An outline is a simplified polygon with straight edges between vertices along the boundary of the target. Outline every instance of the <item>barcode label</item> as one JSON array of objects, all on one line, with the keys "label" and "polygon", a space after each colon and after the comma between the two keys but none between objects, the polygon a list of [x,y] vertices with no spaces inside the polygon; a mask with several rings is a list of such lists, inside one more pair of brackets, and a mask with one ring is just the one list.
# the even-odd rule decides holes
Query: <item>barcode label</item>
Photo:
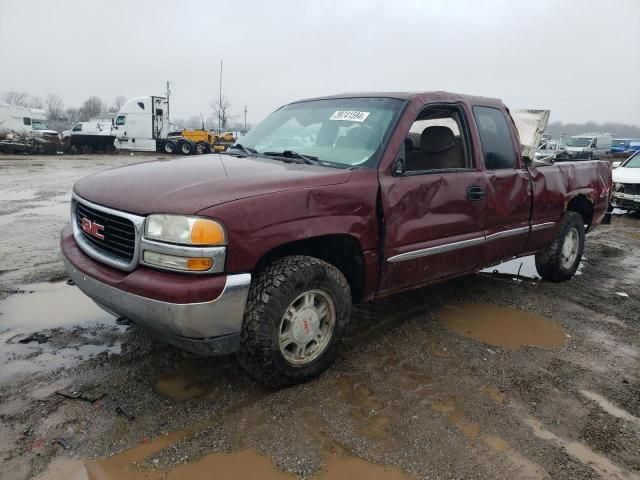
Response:
[{"label": "barcode label", "polygon": [[330,120],[338,120],[360,122],[364,122],[370,113],[371,112],[351,111],[335,111],[330,118]]}]

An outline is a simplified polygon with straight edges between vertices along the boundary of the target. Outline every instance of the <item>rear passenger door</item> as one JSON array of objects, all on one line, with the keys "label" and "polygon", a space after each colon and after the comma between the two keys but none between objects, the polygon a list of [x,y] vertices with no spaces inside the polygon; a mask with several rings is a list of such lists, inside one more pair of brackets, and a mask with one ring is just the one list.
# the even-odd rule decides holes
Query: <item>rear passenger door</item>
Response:
[{"label": "rear passenger door", "polygon": [[485,232],[486,239],[485,254],[487,264],[496,263],[520,254],[524,251],[526,241],[529,231],[529,223],[532,195],[530,190],[529,175],[522,161],[515,131],[511,128],[512,122],[504,110],[486,106],[474,106],[473,111],[481,144],[485,170],[483,174],[485,178],[486,190]]},{"label": "rear passenger door", "polygon": [[379,294],[425,284],[472,270],[483,263],[485,192],[485,175],[478,169],[472,153],[467,120],[469,113],[462,105],[452,104],[425,105],[405,135],[405,143],[397,154],[395,165],[392,172],[380,171],[381,198],[384,215],[384,256]]}]

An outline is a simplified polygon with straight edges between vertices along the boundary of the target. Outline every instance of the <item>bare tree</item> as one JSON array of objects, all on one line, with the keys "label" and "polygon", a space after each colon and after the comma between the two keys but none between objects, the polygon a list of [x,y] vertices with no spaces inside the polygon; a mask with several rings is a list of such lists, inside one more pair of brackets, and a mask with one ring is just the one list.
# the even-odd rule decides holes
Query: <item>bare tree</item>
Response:
[{"label": "bare tree", "polygon": [[39,96],[30,96],[29,102],[29,106],[32,108],[43,109],[44,107],[44,103],[43,99]]},{"label": "bare tree", "polygon": [[62,118],[63,112],[63,102],[61,97],[56,94],[51,93],[46,96],[45,102],[48,119],[53,120],[58,120]]},{"label": "bare tree", "polygon": [[68,120],[73,123],[79,121],[80,117],[79,109],[72,107],[68,107],[64,112],[65,115]]},{"label": "bare tree", "polygon": [[220,129],[225,129],[228,122],[238,115],[231,114],[231,104],[227,98],[222,96],[210,102],[210,105],[213,110],[215,116],[219,123]]},{"label": "bare tree", "polygon": [[8,91],[2,94],[2,101],[10,105],[19,106],[24,106],[24,107],[28,106],[29,100],[29,96],[26,92]]},{"label": "bare tree", "polygon": [[122,96],[116,96],[113,103],[109,109],[108,111],[112,113],[116,113],[120,111],[121,108],[127,100],[126,97]]},{"label": "bare tree", "polygon": [[104,105],[101,99],[95,96],[91,96],[82,105],[79,110],[79,116],[81,120],[85,121],[89,120],[93,117],[97,117],[101,115],[104,111]]}]

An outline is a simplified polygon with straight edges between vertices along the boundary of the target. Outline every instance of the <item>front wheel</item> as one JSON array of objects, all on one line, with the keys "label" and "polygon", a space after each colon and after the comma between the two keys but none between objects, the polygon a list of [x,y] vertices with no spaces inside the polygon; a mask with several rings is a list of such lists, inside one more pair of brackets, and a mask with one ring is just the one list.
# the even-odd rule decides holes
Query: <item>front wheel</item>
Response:
[{"label": "front wheel", "polygon": [[268,266],[254,279],[250,290],[242,329],[240,350],[238,356],[240,363],[254,379],[276,388],[286,387],[306,381],[322,373],[334,359],[340,338],[349,320],[351,305],[350,288],[343,274],[332,265],[316,258],[305,256],[290,256],[275,261]]},{"label": "front wheel", "polygon": [[570,279],[574,275],[577,270],[581,260],[585,243],[585,232],[584,221],[581,215],[573,211],[567,211],[559,231],[550,247],[546,250],[537,254],[535,258],[536,268],[539,274],[544,280],[556,282],[564,281]]},{"label": "front wheel", "polygon": [[169,154],[173,154],[175,152],[176,148],[176,146],[174,142],[172,141],[168,141],[164,144],[163,148],[165,153]]}]

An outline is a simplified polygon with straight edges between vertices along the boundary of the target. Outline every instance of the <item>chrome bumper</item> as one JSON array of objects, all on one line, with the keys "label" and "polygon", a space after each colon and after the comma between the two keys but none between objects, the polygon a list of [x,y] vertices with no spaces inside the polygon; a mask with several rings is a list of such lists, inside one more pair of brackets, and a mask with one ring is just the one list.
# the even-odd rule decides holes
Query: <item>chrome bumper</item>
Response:
[{"label": "chrome bumper", "polygon": [[65,267],[70,277],[81,290],[102,308],[113,315],[125,317],[134,324],[143,328],[158,337],[181,348],[200,354],[209,355],[220,355],[234,352],[238,347],[241,328],[252,275],[247,273],[227,276],[225,287],[219,297],[208,302],[181,304],[165,302],[136,295],[103,283],[79,271],[63,256]]}]

